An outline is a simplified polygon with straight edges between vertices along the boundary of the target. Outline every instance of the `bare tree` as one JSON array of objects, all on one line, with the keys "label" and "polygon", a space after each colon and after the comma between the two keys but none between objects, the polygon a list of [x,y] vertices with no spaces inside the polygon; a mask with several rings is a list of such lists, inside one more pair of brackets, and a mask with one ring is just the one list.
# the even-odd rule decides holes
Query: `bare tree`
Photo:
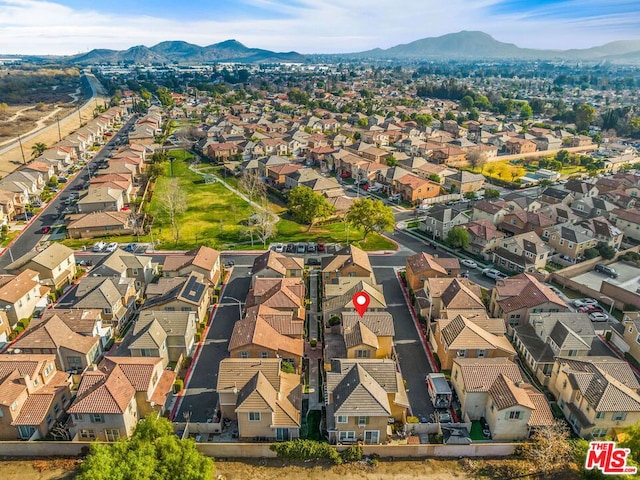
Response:
[{"label": "bare tree", "polygon": [[252,223],[255,230],[257,236],[262,242],[264,247],[266,246],[266,242],[275,235],[276,231],[276,225],[271,214],[265,211],[261,212],[256,212],[252,217]]},{"label": "bare tree", "polygon": [[250,200],[255,201],[266,195],[266,185],[256,171],[251,171],[245,170],[242,175],[238,185],[239,188]]},{"label": "bare tree", "polygon": [[522,457],[531,462],[536,468],[540,472],[544,474],[545,478],[555,470],[562,467],[568,463],[572,454],[572,449],[571,445],[568,441],[569,437],[569,431],[565,423],[560,421],[556,421],[549,425],[537,428],[531,437],[531,442],[525,443],[521,448]]},{"label": "bare tree", "polygon": [[475,149],[469,151],[467,155],[467,160],[472,169],[475,170],[479,168],[483,168],[487,160],[487,155],[478,148],[473,148]]},{"label": "bare tree", "polygon": [[252,248],[254,244],[254,236],[256,233],[256,227],[252,225],[247,225],[249,226],[244,227],[242,231],[242,235],[250,238],[251,244]]},{"label": "bare tree", "polygon": [[171,178],[169,181],[159,193],[161,211],[166,214],[170,222],[175,243],[177,246],[180,236],[180,229],[179,218],[187,210],[187,200],[185,192],[181,187],[177,178]]}]

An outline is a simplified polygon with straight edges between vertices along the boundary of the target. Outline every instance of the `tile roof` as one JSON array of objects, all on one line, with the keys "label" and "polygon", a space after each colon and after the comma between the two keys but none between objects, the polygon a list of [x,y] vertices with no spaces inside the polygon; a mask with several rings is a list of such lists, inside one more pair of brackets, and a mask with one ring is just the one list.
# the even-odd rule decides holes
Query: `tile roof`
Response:
[{"label": "tile roof", "polygon": [[458,364],[461,375],[461,382],[467,392],[487,392],[499,375],[503,375],[509,378],[514,382],[523,382],[523,378],[520,370],[517,364],[505,357],[499,357],[495,358],[457,358],[453,360],[454,364]]},{"label": "tile roof", "polygon": [[355,246],[349,245],[336,252],[334,256],[330,257],[324,257],[322,260],[322,272],[332,272],[340,270],[353,264],[360,267],[371,274],[374,274],[367,253]]},{"label": "tile roof", "polygon": [[523,273],[516,276],[497,281],[495,288],[497,296],[497,302],[500,306],[503,312],[507,313],[524,308],[531,308],[549,302],[567,309],[567,305],[556,294],[530,274]]},{"label": "tile roof", "polygon": [[251,272],[255,275],[266,269],[272,270],[284,277],[287,273],[288,270],[302,270],[304,267],[304,259],[299,257],[289,257],[271,250],[270,250],[255,258]]},{"label": "tile roof", "polygon": [[345,345],[347,349],[363,345],[378,349],[379,345],[377,336],[365,325],[361,322],[356,322],[353,326],[346,328],[343,327],[343,334],[345,341]]},{"label": "tile roof", "polygon": [[258,277],[254,279],[253,288],[249,291],[246,301],[247,308],[253,307],[257,304],[265,305],[275,309],[298,309],[304,304],[305,290],[305,285],[303,279],[298,277],[288,278],[270,278]]},{"label": "tile roof", "polygon": [[135,397],[136,391],[121,368],[117,366],[107,373],[100,371],[88,371],[84,373],[80,382],[76,398],[72,405],[67,410],[68,413],[89,414],[93,413],[100,414],[121,414],[125,412],[129,404]]},{"label": "tile roof", "polygon": [[11,423],[11,425],[16,426],[24,425],[25,426],[38,426],[44,421],[46,416],[50,409],[55,397],[55,393],[31,393],[27,398],[22,406],[18,415]]},{"label": "tile roof", "polygon": [[67,323],[62,320],[60,316],[55,315],[48,318],[35,320],[21,337],[14,342],[12,346],[13,349],[56,349],[63,348],[86,355],[99,344],[99,337],[87,336],[74,332]]},{"label": "tile roof", "polygon": [[39,274],[33,270],[27,269],[17,275],[0,275],[0,301],[8,303],[14,303],[18,301],[37,286],[39,285]]},{"label": "tile roof", "polygon": [[344,374],[336,374],[332,372],[327,373],[327,376],[341,375],[341,379],[337,383],[332,391],[334,408],[336,415],[356,416],[390,416],[391,412],[387,392],[366,371],[361,365],[356,364]]},{"label": "tile roof", "polygon": [[442,293],[440,297],[444,308],[451,309],[484,309],[485,307],[480,297],[480,288],[475,284],[473,290],[469,286],[459,279],[454,278]]},{"label": "tile roof", "polygon": [[549,425],[553,424],[555,420],[548,401],[544,394],[531,385],[526,383],[519,386],[525,390],[528,396],[535,408],[532,412],[529,420],[528,425],[532,427]]},{"label": "tile roof", "polygon": [[304,347],[303,340],[299,338],[294,339],[281,334],[261,317],[254,319],[243,319],[236,322],[230,339],[228,349],[230,352],[240,348],[253,345],[276,351],[302,356]]},{"label": "tile roof", "polygon": [[245,318],[253,320],[260,317],[281,334],[292,337],[301,337],[304,333],[304,322],[300,319],[295,319],[293,311],[281,311],[262,304],[258,304],[246,309]]},{"label": "tile roof", "polygon": [[343,329],[351,328],[353,326],[357,323],[362,323],[377,336],[383,337],[386,336],[395,336],[395,331],[392,314],[385,312],[366,312],[362,318],[355,312],[344,312],[342,315],[342,323]]},{"label": "tile roof", "polygon": [[501,335],[496,335],[487,331],[479,325],[469,320],[461,315],[457,315],[454,319],[450,320],[441,319],[437,323],[437,328],[439,328],[446,346],[450,349],[460,350],[475,349],[498,349],[515,355],[515,351],[507,338]]},{"label": "tile roof", "polygon": [[502,410],[516,406],[522,406],[534,410],[535,406],[529,397],[526,391],[518,386],[510,379],[502,374],[499,374],[488,392],[494,403],[494,404],[498,410]]},{"label": "tile roof", "polygon": [[439,263],[437,258],[425,252],[420,252],[406,258],[406,268],[409,270],[415,275],[432,270],[446,276],[448,271]]},{"label": "tile roof", "polygon": [[280,390],[282,372],[280,371],[281,359],[253,359],[225,358],[220,362],[216,388],[216,392],[223,392],[234,388],[239,390],[259,371],[266,377],[276,390]]}]

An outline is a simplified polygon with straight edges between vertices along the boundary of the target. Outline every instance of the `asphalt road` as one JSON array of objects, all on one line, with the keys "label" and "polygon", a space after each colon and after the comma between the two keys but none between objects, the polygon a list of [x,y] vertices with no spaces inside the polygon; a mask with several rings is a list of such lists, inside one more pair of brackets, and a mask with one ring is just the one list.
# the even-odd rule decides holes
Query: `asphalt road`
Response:
[{"label": "asphalt road", "polygon": [[27,226],[13,243],[10,248],[6,249],[0,258],[0,269],[4,269],[14,260],[24,255],[35,248],[41,240],[45,240],[48,235],[40,234],[42,227],[53,225],[61,220],[62,212],[65,208],[64,201],[71,192],[77,192],[76,187],[90,180],[89,166],[95,167],[109,157],[117,142],[127,138],[127,134],[135,121],[135,115],[117,132],[111,138],[85,167],[77,173],[75,177],[65,184],[59,184],[63,187],[58,194],[31,223]]},{"label": "asphalt road", "polygon": [[231,276],[221,295],[221,302],[216,309],[204,343],[192,367],[190,378],[174,420],[183,421],[185,412],[191,412],[190,421],[201,423],[214,415],[216,406],[218,402],[218,395],[215,391],[220,362],[229,356],[228,349],[228,344],[235,323],[239,318],[238,302],[223,298],[229,296],[244,300],[248,292],[251,278],[249,274],[250,267],[241,267],[235,266]]}]

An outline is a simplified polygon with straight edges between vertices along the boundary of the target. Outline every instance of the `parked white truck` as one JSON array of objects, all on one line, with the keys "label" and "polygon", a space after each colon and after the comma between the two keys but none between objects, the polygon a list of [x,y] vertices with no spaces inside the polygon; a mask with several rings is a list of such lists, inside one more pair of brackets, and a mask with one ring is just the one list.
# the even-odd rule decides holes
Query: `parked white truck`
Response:
[{"label": "parked white truck", "polygon": [[452,391],[443,373],[429,373],[426,378],[427,385],[430,398],[433,405],[436,409],[447,409],[450,407],[452,396]]}]

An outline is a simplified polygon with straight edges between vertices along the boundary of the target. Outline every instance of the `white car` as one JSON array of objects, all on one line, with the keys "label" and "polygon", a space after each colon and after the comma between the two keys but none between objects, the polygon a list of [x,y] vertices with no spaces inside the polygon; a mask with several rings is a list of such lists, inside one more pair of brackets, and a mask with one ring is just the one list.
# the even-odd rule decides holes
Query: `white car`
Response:
[{"label": "white car", "polygon": [[599,312],[594,312],[588,315],[591,321],[598,322],[606,322],[609,318],[607,314]]},{"label": "white car", "polygon": [[279,243],[275,244],[275,252],[279,253],[283,253],[284,249],[284,245],[282,243]]},{"label": "white car", "polygon": [[574,300],[573,303],[574,306],[579,307],[598,306],[599,304],[597,300],[590,298],[579,298],[581,299]]},{"label": "white car", "polygon": [[118,243],[116,242],[111,242],[106,246],[105,251],[110,253],[115,252],[118,248]]},{"label": "white car", "polygon": [[466,267],[473,269],[477,268],[477,263],[469,259],[464,259],[459,262]]},{"label": "white car", "polygon": [[92,250],[94,252],[100,252],[107,246],[105,242],[99,241],[93,245]]}]

